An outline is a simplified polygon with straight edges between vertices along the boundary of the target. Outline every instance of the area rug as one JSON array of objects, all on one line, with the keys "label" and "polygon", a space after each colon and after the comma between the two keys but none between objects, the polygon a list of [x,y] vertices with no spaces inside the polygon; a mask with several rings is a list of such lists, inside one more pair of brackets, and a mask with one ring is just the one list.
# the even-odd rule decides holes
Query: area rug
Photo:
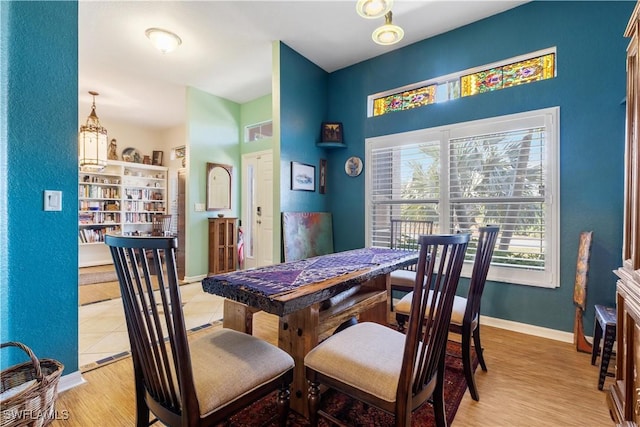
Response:
[{"label": "area rug", "polygon": [[[330,390],[322,396],[322,408],[327,412],[345,421],[350,425],[359,426],[394,426],[394,417],[370,406],[366,408],[362,403],[354,400],[343,394]],[[467,389],[463,371],[460,346],[457,342],[449,341],[447,348],[444,396],[445,394],[445,411],[448,425],[452,423],[460,403]],[[255,403],[234,416],[230,420],[229,425],[236,427],[274,427],[278,425],[275,394],[272,394]],[[426,403],[412,415],[412,426],[428,427],[435,425],[433,410],[431,403]],[[309,426],[308,420],[291,411],[288,426],[293,427]],[[478,361],[474,353],[473,370],[477,367]],[[329,426],[324,420],[320,419],[320,426]]]}]

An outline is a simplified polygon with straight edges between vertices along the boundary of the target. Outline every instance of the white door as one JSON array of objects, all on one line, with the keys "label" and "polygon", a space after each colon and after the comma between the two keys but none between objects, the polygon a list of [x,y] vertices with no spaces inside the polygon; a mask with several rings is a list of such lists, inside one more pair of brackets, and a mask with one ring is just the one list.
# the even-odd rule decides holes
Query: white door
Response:
[{"label": "white door", "polygon": [[242,211],[243,251],[244,259],[243,268],[251,268],[273,264],[273,223],[274,219],[273,206],[273,155],[271,151],[247,154],[242,157]]}]

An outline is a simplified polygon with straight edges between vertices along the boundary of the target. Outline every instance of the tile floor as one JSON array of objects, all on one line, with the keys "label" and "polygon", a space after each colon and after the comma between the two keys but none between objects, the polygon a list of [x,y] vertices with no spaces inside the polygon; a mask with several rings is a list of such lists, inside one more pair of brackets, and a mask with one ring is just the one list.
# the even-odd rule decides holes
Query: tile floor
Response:
[{"label": "tile floor", "polygon": [[[81,305],[79,309],[79,365],[81,371],[86,371],[128,354],[129,344],[121,299],[119,297],[114,299]],[[180,286],[187,330],[195,330],[212,324],[222,319],[223,313],[223,298],[203,292],[200,281]]]}]

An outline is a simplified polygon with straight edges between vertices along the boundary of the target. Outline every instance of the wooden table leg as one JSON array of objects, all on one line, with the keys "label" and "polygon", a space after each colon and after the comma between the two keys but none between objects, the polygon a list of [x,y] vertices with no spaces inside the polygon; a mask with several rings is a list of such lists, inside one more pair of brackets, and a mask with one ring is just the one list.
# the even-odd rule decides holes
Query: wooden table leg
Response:
[{"label": "wooden table leg", "polygon": [[284,350],[293,357],[295,364],[293,381],[291,387],[291,408],[308,419],[308,407],[307,400],[308,387],[305,374],[304,362],[304,358],[307,353],[318,344],[319,308],[319,304],[317,303],[311,306],[280,318],[278,339],[279,347]]},{"label": "wooden table leg", "polygon": [[385,274],[373,278],[364,283],[363,287],[387,291],[387,300],[360,314],[359,322],[364,322],[368,321],[378,323],[387,326],[390,324],[391,313],[390,308],[391,303],[390,280],[390,274]]},{"label": "wooden table leg", "polygon": [[223,308],[223,327],[250,334],[252,334],[252,328],[253,314],[259,310],[238,302],[233,301],[225,298]]}]

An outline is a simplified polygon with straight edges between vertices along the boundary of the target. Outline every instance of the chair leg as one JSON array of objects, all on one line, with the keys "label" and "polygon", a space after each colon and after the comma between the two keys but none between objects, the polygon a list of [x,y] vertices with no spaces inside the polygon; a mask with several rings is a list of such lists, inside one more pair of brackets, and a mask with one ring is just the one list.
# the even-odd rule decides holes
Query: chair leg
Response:
[{"label": "chair leg", "polygon": [[445,356],[445,352],[443,349],[442,356],[438,364],[437,378],[434,392],[432,396],[434,412],[434,416],[436,427],[447,427],[444,398],[444,385],[445,377],[444,379],[445,363],[444,364]]},{"label": "chair leg", "polygon": [[603,389],[605,380],[607,373],[613,346],[615,339],[615,327],[607,326],[605,328],[603,347],[600,364],[599,380],[598,387],[599,391]]},{"label": "chair leg", "polygon": [[477,325],[476,329],[473,332],[474,348],[480,364],[481,368],[484,372],[487,372],[487,367],[483,355],[483,349],[481,344],[480,333],[480,325]]},{"label": "chair leg", "polygon": [[598,356],[600,349],[600,343],[602,336],[602,326],[597,317],[594,322],[594,334],[593,338],[592,351],[591,364],[594,365],[596,364],[596,360]]},{"label": "chair leg", "polygon": [[318,411],[320,407],[320,383],[316,381],[309,381],[308,403],[309,411],[309,419],[311,427],[318,427]]},{"label": "chair leg", "polygon": [[[462,353],[463,369],[468,388],[473,400],[477,401],[479,400],[479,396],[475,382],[473,370],[472,366],[471,353],[471,341],[470,332],[463,331],[462,336],[462,340],[461,349]],[[478,351],[476,348],[476,354]]]},{"label": "chair leg", "polygon": [[289,413],[290,405],[290,389],[289,385],[285,381],[282,385],[278,393],[277,406],[279,418],[279,425],[282,427],[286,427]]},{"label": "chair leg", "polygon": [[135,383],[136,393],[136,427],[148,427],[150,424],[150,411],[145,401],[144,396],[144,387],[141,380],[136,379],[136,385]]},{"label": "chair leg", "polygon": [[408,320],[408,316],[404,315],[405,314],[396,313],[397,330],[401,332],[404,332],[405,326],[404,326],[407,320]]}]

